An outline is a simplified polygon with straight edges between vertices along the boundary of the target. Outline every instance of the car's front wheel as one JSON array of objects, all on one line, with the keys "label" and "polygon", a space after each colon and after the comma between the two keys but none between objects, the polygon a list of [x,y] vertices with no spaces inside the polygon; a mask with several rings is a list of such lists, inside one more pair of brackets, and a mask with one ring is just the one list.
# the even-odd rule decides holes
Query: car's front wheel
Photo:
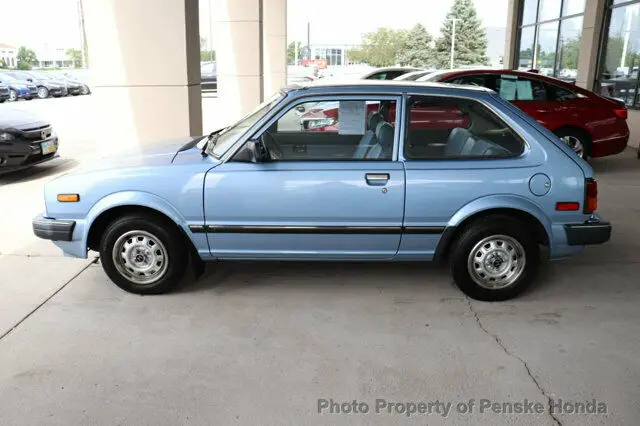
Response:
[{"label": "car's front wheel", "polygon": [[160,294],[168,291],[183,278],[188,262],[187,250],[184,239],[173,223],[150,214],[136,214],[119,218],[108,226],[102,237],[100,245],[100,259],[104,270],[111,280],[119,287],[129,292],[139,294]]},{"label": "car's front wheel", "polygon": [[81,90],[81,94],[84,95],[88,95],[90,92],[89,86],[83,85]]},{"label": "car's front wheel", "polygon": [[10,88],[9,95],[9,101],[17,101],[18,99],[18,94],[15,90],[11,89]]},{"label": "car's front wheel", "polygon": [[451,252],[451,269],[454,280],[460,289],[471,298],[486,301],[498,301],[510,299],[520,294],[530,285],[536,275],[539,264],[539,248],[533,236],[521,222],[506,216],[491,216],[474,222],[462,231]]},{"label": "car's front wheel", "polygon": [[39,87],[37,92],[38,98],[43,99],[45,99],[49,97],[49,91],[46,87],[42,86],[43,87]]}]

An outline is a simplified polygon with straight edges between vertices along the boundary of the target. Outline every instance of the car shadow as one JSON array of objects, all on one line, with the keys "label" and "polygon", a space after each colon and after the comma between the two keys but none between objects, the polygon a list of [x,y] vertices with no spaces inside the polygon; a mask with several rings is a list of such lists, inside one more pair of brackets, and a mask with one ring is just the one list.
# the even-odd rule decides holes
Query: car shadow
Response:
[{"label": "car shadow", "polygon": [[10,171],[6,172],[0,171],[0,186],[8,185],[27,182],[50,176],[68,171],[78,166],[79,162],[75,159],[61,158],[56,158],[56,159],[27,168],[14,171]]}]

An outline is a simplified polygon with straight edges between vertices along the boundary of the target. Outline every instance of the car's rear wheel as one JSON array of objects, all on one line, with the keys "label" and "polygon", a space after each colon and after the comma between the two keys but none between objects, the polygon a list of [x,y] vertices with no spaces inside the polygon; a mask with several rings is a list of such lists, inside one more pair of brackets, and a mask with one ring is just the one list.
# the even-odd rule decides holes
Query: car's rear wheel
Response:
[{"label": "car's rear wheel", "polygon": [[10,88],[9,95],[9,101],[17,101],[18,99],[18,94],[15,90],[11,89]]},{"label": "car's rear wheel", "polygon": [[45,99],[49,97],[49,91],[46,87],[42,86],[44,87],[39,87],[37,92],[38,96],[38,98],[43,99]]},{"label": "car's rear wheel", "polygon": [[591,142],[589,136],[584,132],[578,129],[566,129],[559,129],[554,133],[566,144],[575,151],[577,155],[586,160],[591,155]]},{"label": "car's rear wheel", "polygon": [[160,294],[168,291],[183,278],[188,262],[188,257],[184,239],[173,223],[150,214],[136,214],[119,218],[108,226],[102,237],[100,245],[100,259],[104,270],[111,280],[119,287],[129,292],[139,294]]},{"label": "car's rear wheel", "polygon": [[497,301],[510,299],[520,294],[530,285],[536,275],[539,264],[539,248],[533,236],[521,222],[506,216],[491,216],[474,222],[464,229],[454,244],[450,260],[452,274],[455,282],[466,295],[474,299],[486,301]]},{"label": "car's rear wheel", "polygon": [[84,85],[83,85],[81,90],[81,94],[84,95],[88,95],[90,91],[88,86]]}]

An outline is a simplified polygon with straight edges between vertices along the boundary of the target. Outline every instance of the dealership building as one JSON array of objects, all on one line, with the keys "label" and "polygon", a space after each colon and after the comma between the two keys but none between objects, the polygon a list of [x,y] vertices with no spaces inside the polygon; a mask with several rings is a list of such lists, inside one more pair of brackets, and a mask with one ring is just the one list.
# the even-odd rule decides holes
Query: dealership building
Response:
[{"label": "dealership building", "polygon": [[[94,99],[99,109],[101,136],[106,140],[136,140],[143,144],[150,141],[203,133],[200,75],[199,1],[195,0],[115,2],[110,0],[93,0],[85,3],[86,36],[91,66]],[[503,67],[517,69],[538,69],[541,73],[575,81],[576,85],[605,94],[613,86],[625,88],[616,92],[616,97],[623,100],[629,109],[630,145],[637,146],[640,138],[640,97],[638,93],[640,78],[640,0],[509,0]],[[287,0],[211,0],[211,25],[213,37],[217,41],[218,97],[223,106],[224,121],[238,118],[252,109],[267,96],[286,84]],[[323,53],[344,64],[343,52],[334,49]]]}]

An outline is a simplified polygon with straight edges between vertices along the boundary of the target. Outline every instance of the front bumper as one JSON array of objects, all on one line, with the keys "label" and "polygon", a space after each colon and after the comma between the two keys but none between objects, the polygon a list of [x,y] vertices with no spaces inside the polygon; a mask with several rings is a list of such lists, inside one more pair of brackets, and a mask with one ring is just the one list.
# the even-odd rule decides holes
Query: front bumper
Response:
[{"label": "front bumper", "polygon": [[576,224],[564,224],[567,240],[567,244],[570,246],[578,246],[602,244],[608,241],[610,238],[612,227],[610,223],[603,220],[599,217],[595,215],[584,223]]},{"label": "front bumper", "polygon": [[33,233],[38,237],[44,239],[56,241],[72,241],[73,235],[73,231],[75,227],[75,221],[67,220],[58,220],[42,216],[38,216],[32,220]]},{"label": "front bumper", "polygon": [[[0,144],[0,173],[19,170],[18,169],[29,167],[51,160],[58,157],[58,151],[59,143],[56,135],[47,139],[39,140],[28,140],[18,139]],[[49,143],[54,147],[52,152],[43,153],[43,143]]]}]

